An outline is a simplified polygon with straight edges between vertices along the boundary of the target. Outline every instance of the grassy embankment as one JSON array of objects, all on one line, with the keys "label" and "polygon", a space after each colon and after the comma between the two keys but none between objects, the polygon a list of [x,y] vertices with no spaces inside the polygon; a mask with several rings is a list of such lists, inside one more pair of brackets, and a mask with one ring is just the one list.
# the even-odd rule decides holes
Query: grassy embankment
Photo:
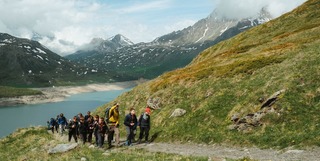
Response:
[{"label": "grassy embankment", "polygon": [[55,139],[53,135],[47,132],[45,128],[34,128],[23,129],[19,129],[11,135],[1,140],[0,141],[0,154],[1,160],[5,161],[6,160],[10,161],[15,160],[80,160],[81,158],[85,158],[88,160],[154,160],[208,160],[207,157],[191,157],[170,154],[149,152],[141,149],[129,148],[120,148],[117,150],[112,152],[108,155],[104,155],[105,150],[94,148],[88,148],[88,145],[84,146],[80,145],[74,149],[70,151],[63,153],[52,154],[48,154],[48,149],[53,147],[58,144],[63,142]]},{"label": "grassy embankment", "polygon": [[[204,51],[186,67],[165,74],[151,81],[141,85],[120,96],[111,103],[98,108],[96,112],[102,115],[105,108],[115,102],[120,102],[123,115],[131,107],[135,107],[140,115],[148,98],[158,98],[161,102],[161,109],[152,112],[152,134],[158,133],[157,141],[206,143],[210,144],[221,143],[243,146],[258,146],[264,148],[271,147],[275,148],[315,146],[320,146],[319,114],[320,106],[320,0],[311,0],[295,10],[267,23],[244,32],[233,38],[218,44]],[[277,112],[266,115],[262,120],[263,125],[245,133],[236,131],[230,131],[227,127],[231,124],[230,117],[237,112],[241,116],[258,111],[261,105],[259,98],[266,98],[275,92],[283,89],[287,90],[282,98],[273,106]],[[182,117],[169,117],[175,108],[184,108],[188,112]]]},{"label": "grassy embankment", "polygon": [[17,88],[4,86],[0,86],[0,98],[16,97],[20,96],[33,95],[39,95],[43,93],[40,91],[30,89],[26,88]]}]

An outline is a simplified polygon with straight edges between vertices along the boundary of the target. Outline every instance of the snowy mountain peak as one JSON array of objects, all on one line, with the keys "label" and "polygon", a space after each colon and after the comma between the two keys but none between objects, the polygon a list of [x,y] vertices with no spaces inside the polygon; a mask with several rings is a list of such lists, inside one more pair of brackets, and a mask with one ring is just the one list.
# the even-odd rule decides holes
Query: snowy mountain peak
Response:
[{"label": "snowy mountain peak", "polygon": [[129,46],[134,44],[133,42],[124,36],[120,34],[118,34],[114,36],[108,39],[108,40],[121,45],[122,46]]}]

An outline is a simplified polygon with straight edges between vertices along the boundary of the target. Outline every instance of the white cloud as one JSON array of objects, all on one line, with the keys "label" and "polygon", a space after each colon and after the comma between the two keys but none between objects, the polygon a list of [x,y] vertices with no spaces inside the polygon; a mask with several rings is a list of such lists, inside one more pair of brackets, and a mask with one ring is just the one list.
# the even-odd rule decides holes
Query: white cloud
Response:
[{"label": "white cloud", "polygon": [[219,14],[228,18],[244,18],[256,15],[258,13],[259,13],[262,7],[267,7],[267,9],[271,14],[273,17],[277,17],[293,9],[299,5],[306,1],[307,0],[219,0],[216,11]]},{"label": "white cloud", "polygon": [[146,12],[146,11],[162,9],[167,8],[171,6],[169,0],[159,0],[157,1],[153,1],[145,3],[137,3],[131,6],[126,7],[118,9],[119,12],[122,13],[127,13],[142,12]]}]

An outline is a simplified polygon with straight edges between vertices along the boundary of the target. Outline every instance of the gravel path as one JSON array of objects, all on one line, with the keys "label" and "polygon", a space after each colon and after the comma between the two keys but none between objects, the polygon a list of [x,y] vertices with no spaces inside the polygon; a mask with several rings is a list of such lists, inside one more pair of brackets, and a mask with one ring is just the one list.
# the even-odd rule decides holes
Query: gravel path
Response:
[{"label": "gravel path", "polygon": [[151,152],[160,152],[176,154],[184,155],[199,156],[205,156],[209,157],[209,160],[224,160],[224,158],[235,159],[240,159],[246,157],[257,160],[266,161],[299,161],[297,160],[306,161],[320,161],[320,147],[309,148],[304,150],[291,149],[279,150],[270,149],[248,148],[242,148],[230,147],[218,145],[184,144],[159,143],[152,143],[150,144],[142,144],[136,145],[136,148],[140,148],[145,149]]},{"label": "gravel path", "polygon": [[[138,144],[134,143],[134,146],[130,146],[129,148],[136,149],[143,149],[152,152],[160,152],[164,153],[177,154],[187,156],[200,156],[209,157],[209,160],[216,161],[222,161],[226,159],[241,159],[245,157],[248,157],[255,160],[264,161],[320,161],[320,147],[316,147],[303,149],[291,149],[289,148],[281,150],[269,149],[262,149],[251,147],[250,148],[219,145],[190,144],[166,143],[156,143],[144,144],[146,143]],[[68,142],[66,133],[62,137],[58,134],[55,134],[54,137],[56,141],[63,142]],[[111,151],[118,151],[120,152],[122,148],[112,148]],[[106,153],[110,153],[110,150],[107,150]],[[123,143],[125,139],[121,139]],[[50,131],[47,132],[51,133]]]}]

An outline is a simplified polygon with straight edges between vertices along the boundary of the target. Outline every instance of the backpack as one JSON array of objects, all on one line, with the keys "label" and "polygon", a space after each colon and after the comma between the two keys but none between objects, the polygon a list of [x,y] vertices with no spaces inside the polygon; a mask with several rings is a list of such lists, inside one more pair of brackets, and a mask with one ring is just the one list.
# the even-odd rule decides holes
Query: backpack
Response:
[{"label": "backpack", "polygon": [[[106,124],[107,123],[109,123],[109,114],[112,107],[107,107],[105,113]],[[111,114],[112,116],[112,113]]]}]

